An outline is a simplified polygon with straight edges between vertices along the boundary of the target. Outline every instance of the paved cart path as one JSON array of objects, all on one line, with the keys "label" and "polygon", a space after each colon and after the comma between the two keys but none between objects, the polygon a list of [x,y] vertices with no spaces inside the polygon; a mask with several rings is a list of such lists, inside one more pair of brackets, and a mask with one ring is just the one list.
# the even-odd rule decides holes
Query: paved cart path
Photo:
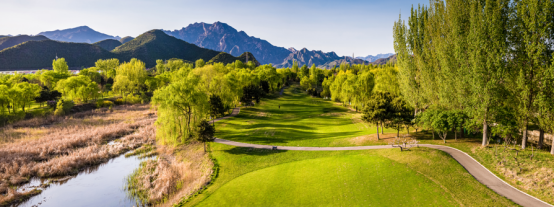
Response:
[{"label": "paved cart path", "polygon": [[[451,155],[456,160],[473,176],[480,182],[499,194],[522,206],[529,207],[554,207],[554,206],[517,189],[496,176],[477,161],[466,153],[454,148],[440,145],[422,144],[418,146],[431,148],[443,151]],[[236,142],[228,140],[216,138],[214,142],[229,145],[240,147],[244,147],[264,149],[273,149],[275,146],[277,150],[288,150],[311,151],[328,151],[351,150],[362,150],[381,149],[394,148],[390,145],[363,146],[343,147],[303,147],[281,146],[276,146],[252,144]],[[216,122],[225,119],[238,115],[240,111],[240,107],[233,109],[232,114],[215,120]]]}]

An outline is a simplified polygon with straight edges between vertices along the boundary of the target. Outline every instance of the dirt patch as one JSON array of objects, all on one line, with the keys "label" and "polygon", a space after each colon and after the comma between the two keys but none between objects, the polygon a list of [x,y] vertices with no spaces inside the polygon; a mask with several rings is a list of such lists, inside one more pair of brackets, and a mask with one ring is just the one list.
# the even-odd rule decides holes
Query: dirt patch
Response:
[{"label": "dirt patch", "polygon": [[293,114],[286,114],[282,116],[282,119],[293,119],[297,118],[297,116]]},{"label": "dirt patch", "polygon": [[269,117],[272,115],[270,113],[266,112],[259,112],[254,116],[261,117]]},{"label": "dirt patch", "polygon": [[377,142],[384,143],[388,143],[396,138],[396,133],[391,133],[387,134],[379,134],[379,140],[377,140],[377,134],[365,135],[352,138],[350,138],[348,139],[351,144],[358,145],[364,145],[373,144]]},{"label": "dirt patch", "polygon": [[336,112],[332,112],[330,113],[326,113],[320,114],[320,116],[324,116],[333,117],[341,116],[344,114],[342,113]]}]

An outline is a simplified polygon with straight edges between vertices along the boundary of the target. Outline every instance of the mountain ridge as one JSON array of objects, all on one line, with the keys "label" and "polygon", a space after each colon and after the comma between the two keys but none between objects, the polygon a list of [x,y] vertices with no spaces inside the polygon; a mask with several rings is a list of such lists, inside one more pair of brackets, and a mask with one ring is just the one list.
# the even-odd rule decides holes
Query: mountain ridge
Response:
[{"label": "mountain ridge", "polygon": [[282,60],[288,56],[290,52],[285,48],[275,46],[265,40],[247,35],[244,31],[239,31],[227,24],[218,21],[212,24],[204,23],[203,22],[191,24],[179,30],[172,30],[174,31],[165,30],[163,31],[167,34],[196,45],[205,48],[228,53],[234,56],[237,56],[246,52],[250,52],[255,56],[261,64],[267,64],[271,63],[276,64],[282,62]]},{"label": "mountain ridge", "polygon": [[361,57],[361,56],[355,58],[365,60],[371,62],[373,62],[379,59],[383,58],[387,58],[394,55],[394,53],[381,53],[374,56],[370,55],[369,55],[365,57]]},{"label": "mountain ridge", "polygon": [[80,43],[87,43],[91,44],[97,42],[107,39],[113,39],[117,40],[122,39],[117,36],[113,36],[98,32],[94,30],[87,26],[80,26],[78,27],[51,31],[41,32],[37,35],[42,35],[52,40],[67,42]]},{"label": "mountain ridge", "polygon": [[24,35],[21,35],[17,36],[10,36],[0,37],[0,51],[7,48],[15,46],[28,41],[35,41],[48,40],[48,38],[44,36],[40,35],[34,36]]},{"label": "mountain ridge", "polygon": [[[205,49],[170,36],[159,30],[151,30],[120,46],[111,51],[104,49],[99,44],[77,43],[63,42],[51,40],[33,41],[28,41],[10,48],[0,51],[0,70],[35,69],[47,68],[51,66],[52,60],[56,57],[65,58],[69,67],[92,67],[98,59],[105,59],[116,58],[123,62],[128,61],[132,58],[137,58],[144,62],[148,68],[155,67],[157,59],[167,60],[175,58],[193,62],[199,59],[210,60],[221,52]],[[256,62],[255,58],[252,56],[248,58]],[[234,57],[238,60],[242,57]]]}]

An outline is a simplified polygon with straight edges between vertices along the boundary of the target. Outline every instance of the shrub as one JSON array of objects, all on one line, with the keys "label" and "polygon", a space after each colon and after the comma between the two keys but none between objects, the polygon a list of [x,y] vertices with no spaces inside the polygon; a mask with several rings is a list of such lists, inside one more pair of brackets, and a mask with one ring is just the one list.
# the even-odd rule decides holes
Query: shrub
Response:
[{"label": "shrub", "polygon": [[124,100],[121,98],[116,99],[114,102],[116,105],[121,105],[125,104]]},{"label": "shrub", "polygon": [[74,105],[74,102],[72,101],[62,100],[57,103],[56,110],[54,111],[54,115],[58,116],[62,116],[69,113],[71,109]]},{"label": "shrub", "polygon": [[132,95],[130,94],[126,97],[125,98],[125,102],[131,104],[135,104],[142,103],[143,101],[143,100],[140,96],[136,95]]},{"label": "shrub", "polygon": [[57,101],[53,100],[49,100],[51,101],[47,101],[47,106],[51,108],[55,109],[57,104]]},{"label": "shrub", "polygon": [[115,104],[111,101],[107,100],[99,100],[98,102],[97,100],[96,106],[97,104],[97,108],[107,107],[111,107]]},{"label": "shrub", "polygon": [[15,112],[17,113],[4,114],[0,114],[0,126],[2,126],[13,123],[17,121],[23,120],[25,117],[26,113],[22,112]]}]

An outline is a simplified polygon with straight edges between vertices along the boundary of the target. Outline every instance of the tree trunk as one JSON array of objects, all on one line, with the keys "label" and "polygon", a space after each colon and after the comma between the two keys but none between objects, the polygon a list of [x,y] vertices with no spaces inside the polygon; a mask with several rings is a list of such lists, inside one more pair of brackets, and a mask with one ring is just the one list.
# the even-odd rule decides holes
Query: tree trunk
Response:
[{"label": "tree trunk", "polygon": [[381,123],[381,133],[384,134],[384,129],[383,125],[385,124]]},{"label": "tree trunk", "polygon": [[488,131],[488,127],[486,119],[485,119],[483,123],[483,135],[482,146],[486,146],[487,144],[488,137],[487,136]]},{"label": "tree trunk", "polygon": [[542,149],[544,142],[544,130],[540,129],[539,130],[540,134],[539,134],[538,149]]},{"label": "tree trunk", "polygon": [[206,152],[206,142],[203,143],[204,148],[204,152]]},{"label": "tree trunk", "polygon": [[188,128],[187,136],[189,136],[191,132],[190,124],[191,116],[191,109],[192,108],[188,107],[188,115],[187,120],[188,118],[187,123],[187,130]]},{"label": "tree trunk", "polygon": [[397,134],[396,138],[399,138],[400,125],[398,125],[397,128]]},{"label": "tree trunk", "polygon": [[409,136],[409,126],[406,127],[407,131],[407,132]]},{"label": "tree trunk", "polygon": [[432,132],[433,136],[433,141],[435,138],[435,134],[434,129]]},{"label": "tree trunk", "polygon": [[460,138],[463,138],[464,133],[464,129],[462,124],[460,124]]},{"label": "tree trunk", "polygon": [[528,125],[527,120],[524,127],[524,128],[522,140],[522,149],[526,149],[527,141],[528,131],[527,133],[528,129],[527,131],[528,126],[526,125]]},{"label": "tree trunk", "polygon": [[551,152],[551,154],[554,155],[554,136],[552,139]]},{"label": "tree trunk", "polygon": [[377,140],[381,139],[379,137],[379,124],[378,122],[376,126],[377,130]]}]

